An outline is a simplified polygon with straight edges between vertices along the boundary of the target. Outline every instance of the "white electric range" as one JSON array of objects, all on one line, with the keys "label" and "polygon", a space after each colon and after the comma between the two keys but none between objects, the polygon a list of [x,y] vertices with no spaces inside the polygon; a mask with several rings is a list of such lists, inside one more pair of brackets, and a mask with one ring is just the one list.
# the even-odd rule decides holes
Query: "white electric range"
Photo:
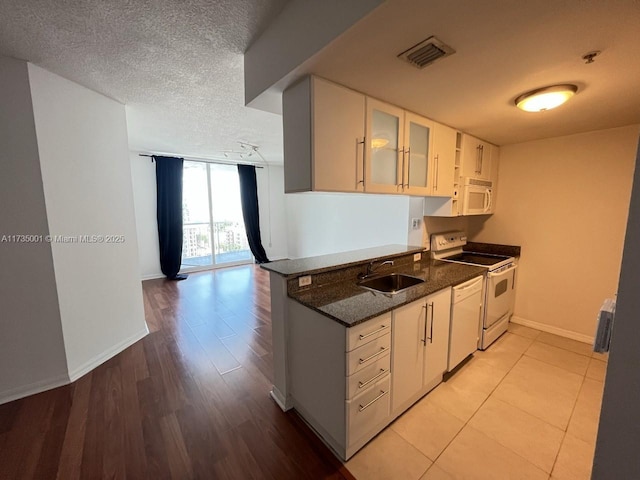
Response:
[{"label": "white electric range", "polygon": [[463,248],[467,242],[466,232],[456,231],[431,235],[431,257],[444,261],[484,267],[487,271],[484,282],[482,307],[480,313],[479,341],[478,348],[484,350],[507,330],[509,320],[512,314],[515,300],[515,282],[517,265],[514,257],[464,251]]}]

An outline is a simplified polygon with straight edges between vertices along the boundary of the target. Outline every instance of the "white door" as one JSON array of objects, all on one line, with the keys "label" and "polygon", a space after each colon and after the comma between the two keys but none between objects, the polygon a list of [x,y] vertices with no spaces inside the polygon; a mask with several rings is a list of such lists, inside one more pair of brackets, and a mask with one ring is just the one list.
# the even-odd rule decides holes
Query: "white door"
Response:
[{"label": "white door", "polygon": [[392,413],[405,407],[407,402],[421,390],[423,383],[423,369],[425,349],[424,347],[426,339],[425,334],[425,300],[418,300],[393,311],[392,345],[392,363],[391,367],[392,383]]},{"label": "white door", "polygon": [[427,339],[425,349],[423,385],[431,384],[437,379],[441,379],[443,373],[447,370],[450,326],[451,296],[451,288],[446,288],[426,298],[427,306],[426,328],[427,334]]},{"label": "white door", "polygon": [[365,155],[365,191],[375,193],[402,193],[403,180],[402,159],[404,148],[402,144],[404,140],[404,109],[367,97],[366,102],[366,132]]},{"label": "white door", "polygon": [[509,313],[512,313],[515,295],[515,277],[517,266],[515,264],[510,267],[498,273],[488,273],[487,284],[484,329],[488,328]]},{"label": "white door", "polygon": [[463,360],[477,349],[479,339],[480,321],[480,317],[482,302],[482,286],[483,278],[480,277],[453,288],[453,300],[451,317],[450,338],[450,346],[448,356],[448,363],[447,370],[451,371]]},{"label": "white door", "polygon": [[438,196],[451,197],[454,191],[456,146],[457,132],[452,128],[436,123],[434,124],[433,145],[433,155],[432,168],[433,172],[432,191],[432,196]]},{"label": "white door", "polygon": [[314,77],[312,85],[313,89],[313,167],[312,172],[313,190],[326,191],[355,192],[364,190],[364,171],[365,98],[362,94],[324,80]]},{"label": "white door", "polygon": [[430,153],[432,148],[433,122],[425,118],[409,112],[405,112],[404,151],[402,157],[402,167],[403,173],[401,177],[401,181],[403,185],[402,190],[405,194],[424,196],[431,195],[431,189],[433,174],[432,164],[430,161]]}]

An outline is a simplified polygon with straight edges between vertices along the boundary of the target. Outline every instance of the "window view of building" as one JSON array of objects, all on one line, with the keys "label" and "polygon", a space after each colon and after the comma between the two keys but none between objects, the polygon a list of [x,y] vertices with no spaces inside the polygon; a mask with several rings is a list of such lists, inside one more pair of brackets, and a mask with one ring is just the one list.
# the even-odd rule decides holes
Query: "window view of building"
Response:
[{"label": "window view of building", "polygon": [[225,165],[201,162],[185,161],[183,177],[183,245],[182,269],[193,269],[224,264],[248,263],[253,259],[248,245],[241,208],[239,183],[237,169],[234,165]]}]

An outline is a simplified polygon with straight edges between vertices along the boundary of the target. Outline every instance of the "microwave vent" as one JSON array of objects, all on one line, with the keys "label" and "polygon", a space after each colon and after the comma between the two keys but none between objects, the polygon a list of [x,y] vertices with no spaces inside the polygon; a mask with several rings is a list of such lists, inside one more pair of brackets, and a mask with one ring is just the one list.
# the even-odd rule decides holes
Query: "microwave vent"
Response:
[{"label": "microwave vent", "polygon": [[455,50],[451,47],[445,44],[434,36],[431,36],[398,55],[398,58],[406,61],[417,68],[421,69],[440,59],[455,53]]}]

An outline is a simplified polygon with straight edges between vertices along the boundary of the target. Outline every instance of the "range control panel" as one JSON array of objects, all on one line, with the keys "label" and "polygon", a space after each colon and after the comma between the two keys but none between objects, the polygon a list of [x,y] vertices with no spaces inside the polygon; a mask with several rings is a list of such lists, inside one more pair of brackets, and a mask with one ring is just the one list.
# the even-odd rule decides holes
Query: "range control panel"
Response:
[{"label": "range control panel", "polygon": [[461,231],[454,231],[431,235],[431,251],[436,252],[464,246],[467,242],[467,237],[465,232]]}]

